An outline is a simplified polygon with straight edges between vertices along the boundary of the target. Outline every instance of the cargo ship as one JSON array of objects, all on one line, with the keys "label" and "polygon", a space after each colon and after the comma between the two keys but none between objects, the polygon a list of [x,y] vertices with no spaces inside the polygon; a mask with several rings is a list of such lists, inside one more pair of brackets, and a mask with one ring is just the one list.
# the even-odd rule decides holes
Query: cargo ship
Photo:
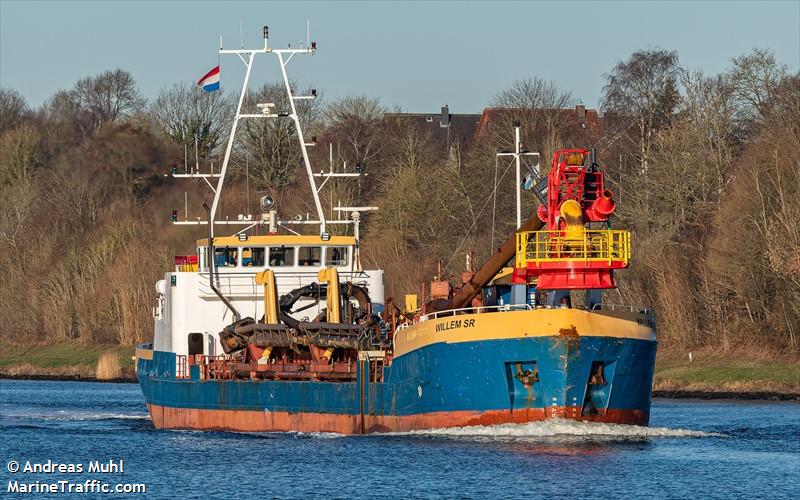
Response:
[{"label": "cargo ship", "polygon": [[[337,207],[338,219],[326,219],[318,194],[329,177],[359,177],[359,169],[314,171],[307,152],[316,142],[305,138],[295,102],[317,95],[295,95],[286,68],[294,56],[315,54],[317,46],[309,40],[300,48],[274,49],[269,46],[269,31],[265,26],[263,49],[220,49],[220,55],[236,55],[245,64],[245,75],[222,166],[218,172],[171,171],[175,178],[204,178],[215,195],[204,220],[179,220],[176,210],[171,214],[175,225],[207,225],[208,238],[198,240],[195,254],[175,257],[175,267],[157,282],[154,341],[136,347],[136,372],[151,419],[156,428],[246,431],[289,431],[355,434],[527,422],[552,418],[648,425],[657,339],[654,319],[650,310],[603,302],[603,291],[617,287],[614,273],[628,266],[631,254],[630,232],[610,227],[615,203],[591,149],[556,150],[547,173],[531,168],[532,194],[539,199],[538,210],[522,221],[520,169],[522,158],[519,124],[515,124],[515,150],[510,153],[517,165],[517,230],[475,271],[470,263],[455,286],[439,274],[419,295],[409,294],[399,301],[384,296],[383,270],[362,268],[359,252],[362,217],[378,207]],[[239,120],[292,120],[317,214],[283,218],[270,195],[260,198],[261,214],[222,219],[217,213]],[[258,103],[254,109],[243,109],[254,60],[276,57],[289,107],[278,111],[274,103]],[[243,226],[231,235],[215,236],[216,227]]]}]

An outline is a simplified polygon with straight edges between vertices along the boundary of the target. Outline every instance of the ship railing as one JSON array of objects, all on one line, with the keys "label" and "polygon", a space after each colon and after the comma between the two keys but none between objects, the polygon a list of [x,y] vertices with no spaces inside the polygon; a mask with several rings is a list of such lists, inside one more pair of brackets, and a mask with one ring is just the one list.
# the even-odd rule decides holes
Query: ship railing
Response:
[{"label": "ship railing", "polygon": [[582,261],[589,262],[621,262],[623,266],[627,266],[631,256],[630,232],[626,230],[595,230],[585,229],[580,236],[570,235],[565,231],[554,230],[531,231],[516,233],[516,267],[525,268],[530,264],[537,264]]},{"label": "ship railing", "polygon": [[[243,297],[263,297],[263,285],[258,285],[255,281],[256,271],[237,271],[235,272],[222,272],[217,274],[216,279],[217,288],[226,296]],[[284,294],[294,289],[308,284],[317,281],[317,272],[308,272],[290,271],[286,272],[275,271],[278,282],[278,294]],[[197,285],[199,295],[204,298],[215,298],[216,294],[208,284],[208,272],[198,272],[199,279]],[[348,272],[339,272],[340,281],[349,281],[362,286],[368,284],[362,272]]]},{"label": "ship railing", "polygon": [[504,312],[508,311],[529,310],[535,309],[535,307],[528,304],[507,304],[505,305],[483,306],[459,308],[433,312],[420,316],[419,322],[445,317],[454,316],[459,313],[470,314],[479,314],[491,311],[500,311]]},{"label": "ship railing", "polygon": [[652,311],[647,308],[638,307],[633,305],[622,304],[606,303],[596,303],[592,306],[591,310],[620,311],[626,312],[639,313],[647,315],[652,315]]},{"label": "ship railing", "polygon": [[187,355],[176,355],[176,379],[189,379],[188,357]]},{"label": "ship railing", "polygon": [[205,380],[217,378],[229,378],[225,376],[228,372],[228,364],[232,361],[229,355],[195,355],[192,364],[199,365],[200,367],[200,377]]},{"label": "ship railing", "polygon": [[[201,380],[223,380],[269,378],[274,378],[292,380],[309,379],[316,380],[348,380],[355,379],[356,373],[356,365],[350,362],[335,362],[330,364],[305,360],[284,362],[273,358],[267,363],[245,362],[238,359],[234,359],[227,355],[195,355],[190,357],[190,365],[199,365],[199,375]],[[377,366],[378,359],[372,359],[370,365],[372,381],[382,381],[383,373],[383,368]]]},{"label": "ship railing", "polygon": [[383,382],[384,378],[384,368],[386,364],[386,351],[359,351],[359,360],[363,360],[368,363],[369,373],[369,382]]}]

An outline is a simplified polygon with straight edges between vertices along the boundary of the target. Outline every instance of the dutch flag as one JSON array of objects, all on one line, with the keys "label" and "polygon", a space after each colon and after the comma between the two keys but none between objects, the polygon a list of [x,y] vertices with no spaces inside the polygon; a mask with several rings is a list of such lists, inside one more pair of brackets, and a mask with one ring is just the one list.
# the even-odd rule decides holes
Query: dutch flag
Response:
[{"label": "dutch flag", "polygon": [[198,86],[203,88],[207,92],[212,92],[220,89],[220,68],[221,67],[217,66],[204,75],[197,83]]}]

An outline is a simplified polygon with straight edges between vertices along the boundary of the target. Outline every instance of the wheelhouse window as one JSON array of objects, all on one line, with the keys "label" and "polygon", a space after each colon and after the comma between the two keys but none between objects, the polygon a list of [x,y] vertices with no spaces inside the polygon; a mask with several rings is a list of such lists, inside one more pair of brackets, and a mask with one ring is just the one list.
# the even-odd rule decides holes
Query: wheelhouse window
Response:
[{"label": "wheelhouse window", "polygon": [[348,258],[349,248],[345,246],[343,247],[332,247],[326,247],[325,262],[326,266],[340,267],[348,265]]},{"label": "wheelhouse window", "polygon": [[269,266],[272,267],[293,266],[295,263],[295,247],[285,247],[270,247],[269,252]]},{"label": "wheelhouse window", "polygon": [[319,267],[321,263],[321,247],[299,247],[299,266],[312,266]]},{"label": "wheelhouse window", "polygon": [[238,252],[238,248],[234,247],[219,247],[214,249],[214,262],[216,267],[235,267],[237,264]]},{"label": "wheelhouse window", "polygon": [[263,267],[265,263],[265,247],[246,247],[242,249],[242,267]]}]

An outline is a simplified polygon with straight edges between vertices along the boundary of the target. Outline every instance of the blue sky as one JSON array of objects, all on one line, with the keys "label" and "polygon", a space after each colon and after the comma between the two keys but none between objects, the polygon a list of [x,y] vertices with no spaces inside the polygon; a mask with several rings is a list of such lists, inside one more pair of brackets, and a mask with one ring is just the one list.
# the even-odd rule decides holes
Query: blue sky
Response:
[{"label": "blue sky", "polygon": [[[261,45],[261,25],[270,25],[272,46],[305,40],[306,19],[310,19],[312,37],[320,47],[316,56],[293,59],[290,75],[299,82],[323,89],[328,100],[350,94],[378,96],[383,104],[409,111],[429,112],[448,102],[453,112],[479,112],[498,90],[521,78],[536,76],[552,80],[591,107],[598,105],[606,72],[636,49],[657,47],[678,50],[682,65],[715,74],[728,68],[730,59],[756,47],[769,48],[796,72],[800,66],[800,1],[756,2],[455,2],[326,2],[124,1],[50,2],[0,0],[0,86],[17,89],[35,106],[60,89],[69,88],[79,78],[119,66],[133,73],[144,95],[150,99],[163,87],[179,81],[194,81],[216,64],[218,38],[223,35],[226,48],[239,47],[241,22],[247,47]],[[223,85],[239,86],[242,64],[232,55],[222,63]],[[254,84],[279,78],[272,62],[254,73]]]}]

